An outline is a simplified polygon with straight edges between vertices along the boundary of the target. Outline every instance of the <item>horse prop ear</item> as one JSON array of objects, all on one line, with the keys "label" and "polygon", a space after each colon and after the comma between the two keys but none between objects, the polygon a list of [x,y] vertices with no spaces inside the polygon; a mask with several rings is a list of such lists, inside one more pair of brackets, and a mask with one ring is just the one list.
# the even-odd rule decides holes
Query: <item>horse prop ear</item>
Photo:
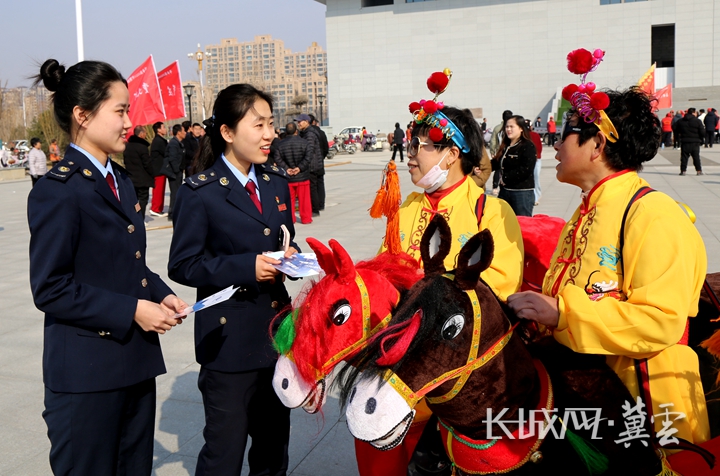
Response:
[{"label": "horse prop ear", "polygon": [[332,239],[328,241],[334,255],[335,267],[337,269],[337,273],[340,279],[346,283],[353,281],[356,275],[356,271],[355,266],[351,258],[345,249],[336,240]]},{"label": "horse prop ear", "polygon": [[458,255],[458,266],[455,273],[455,280],[459,287],[464,290],[475,289],[480,278],[481,272],[488,268],[493,259],[494,249],[494,243],[491,232],[487,229],[476,234],[470,239],[465,244]]},{"label": "horse prop ear", "polygon": [[310,247],[315,253],[319,265],[327,275],[332,275],[337,274],[337,270],[335,264],[332,251],[318,240],[309,236],[306,241]]},{"label": "horse prop ear", "polygon": [[433,274],[442,274],[446,272],[444,261],[450,251],[452,239],[452,234],[449,226],[446,220],[440,215],[436,214],[433,218],[425,231],[421,240],[420,246],[421,256],[426,275]]}]

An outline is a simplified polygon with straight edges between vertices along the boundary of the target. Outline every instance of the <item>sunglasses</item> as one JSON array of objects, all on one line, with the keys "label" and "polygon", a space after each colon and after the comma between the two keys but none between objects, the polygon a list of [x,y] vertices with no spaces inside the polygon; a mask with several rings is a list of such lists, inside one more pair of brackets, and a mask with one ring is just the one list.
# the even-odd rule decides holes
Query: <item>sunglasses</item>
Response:
[{"label": "sunglasses", "polygon": [[419,137],[413,137],[409,143],[407,147],[407,153],[408,157],[414,157],[419,153],[419,149],[424,146],[428,146],[429,145],[435,147],[447,147],[449,146],[441,142],[442,143],[430,143],[421,141]]},{"label": "sunglasses", "polygon": [[574,134],[579,134],[583,129],[579,127],[575,126],[572,126],[568,120],[565,125],[562,132],[561,137],[561,142],[564,142],[569,135]]}]

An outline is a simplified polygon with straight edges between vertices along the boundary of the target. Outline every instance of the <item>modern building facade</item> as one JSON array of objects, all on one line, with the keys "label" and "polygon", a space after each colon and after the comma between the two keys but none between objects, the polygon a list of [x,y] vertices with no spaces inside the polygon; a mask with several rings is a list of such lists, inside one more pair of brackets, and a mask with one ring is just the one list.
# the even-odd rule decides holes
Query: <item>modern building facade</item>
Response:
[{"label": "modern building facade", "polygon": [[331,100],[331,124],[335,129],[362,123],[372,130],[391,131],[396,121],[406,125],[410,118],[407,106],[411,102],[430,96],[425,81],[432,72],[450,68],[455,75],[442,99],[446,104],[471,108],[493,125],[500,121],[502,111],[508,109],[532,119],[540,115],[544,120],[557,109],[561,88],[579,79],[566,70],[566,56],[569,51],[581,47],[592,50],[599,48],[606,51],[605,62],[589,77],[601,88],[624,88],[636,83],[653,63],[657,64],[656,89],[673,82],[674,109],[720,107],[720,3],[715,0],[315,0],[326,5],[329,96]]},{"label": "modern building facade", "polygon": [[206,60],[206,87],[216,92],[234,83],[247,82],[271,93],[275,100],[275,116],[280,123],[285,120],[285,112],[294,109],[292,102],[295,96],[306,96],[308,102],[301,108],[305,112],[313,112],[319,117],[321,102],[327,112],[327,54],[315,41],[303,52],[294,53],[285,47],[283,41],[263,34],[250,42],[239,42],[235,39],[222,39],[220,43],[206,46],[206,51],[211,54]]}]

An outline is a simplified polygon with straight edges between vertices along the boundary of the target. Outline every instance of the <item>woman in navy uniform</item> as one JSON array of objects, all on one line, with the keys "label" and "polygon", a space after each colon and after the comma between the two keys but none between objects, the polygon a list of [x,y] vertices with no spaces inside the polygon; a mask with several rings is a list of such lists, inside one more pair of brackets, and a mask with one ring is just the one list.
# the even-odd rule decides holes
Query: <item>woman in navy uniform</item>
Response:
[{"label": "woman in navy uniform", "polygon": [[240,287],[232,299],[195,314],[196,359],[201,365],[198,385],[202,393],[205,412],[204,445],[199,455],[196,475],[240,475],[248,435],[252,437],[249,459],[250,475],[285,476],[288,464],[289,411],[275,395],[271,383],[277,356],[269,337],[270,321],[290,300],[281,275],[272,265],[281,263],[263,254],[280,250],[284,236],[282,225],[288,230],[289,245],[284,256],[290,257],[298,248],[292,240],[294,233],[289,187],[283,170],[266,164],[274,135],[271,96],[247,84],[235,84],[219,93],[194,165],[195,175],[188,177],[180,188],[173,213],[174,233],[170,251],[168,271],[170,278],[179,283],[197,288],[197,300],[203,299],[233,284]]},{"label": "woman in navy uniform", "polygon": [[123,152],[130,123],[128,116],[129,96],[124,78],[108,63],[84,61],[66,70],[55,60],[46,60],[38,77],[53,94],[54,118],[72,140],[63,159],[35,185],[28,198],[28,218],[30,230],[30,280],[35,306],[45,313],[43,372],[45,388],[45,419],[51,444],[50,465],[56,475],[151,475],[152,466],[156,397],[155,376],[166,373],[158,336],[180,322],[174,315],[186,306],[145,262],[146,242],[145,229],[132,183],[123,170],[109,159],[110,154]]}]

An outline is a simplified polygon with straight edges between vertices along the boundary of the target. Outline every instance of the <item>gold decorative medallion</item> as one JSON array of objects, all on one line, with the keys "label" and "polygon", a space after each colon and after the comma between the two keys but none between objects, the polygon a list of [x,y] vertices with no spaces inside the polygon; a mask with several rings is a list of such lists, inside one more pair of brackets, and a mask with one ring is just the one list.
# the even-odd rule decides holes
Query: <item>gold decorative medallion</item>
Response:
[{"label": "gold decorative medallion", "polygon": [[229,180],[225,177],[221,177],[219,181],[221,185],[226,186],[229,184]]},{"label": "gold decorative medallion", "polygon": [[270,181],[270,179],[268,175],[267,174],[263,174],[262,177],[265,181]]},{"label": "gold decorative medallion", "polygon": [[207,179],[207,177],[203,174],[202,174],[198,176],[198,179],[201,181],[206,181]]},{"label": "gold decorative medallion", "polygon": [[83,169],[82,173],[87,177],[88,177],[92,176],[92,172],[88,169]]},{"label": "gold decorative medallion", "polygon": [[71,170],[68,167],[62,166],[57,169],[61,172],[68,172]]}]

